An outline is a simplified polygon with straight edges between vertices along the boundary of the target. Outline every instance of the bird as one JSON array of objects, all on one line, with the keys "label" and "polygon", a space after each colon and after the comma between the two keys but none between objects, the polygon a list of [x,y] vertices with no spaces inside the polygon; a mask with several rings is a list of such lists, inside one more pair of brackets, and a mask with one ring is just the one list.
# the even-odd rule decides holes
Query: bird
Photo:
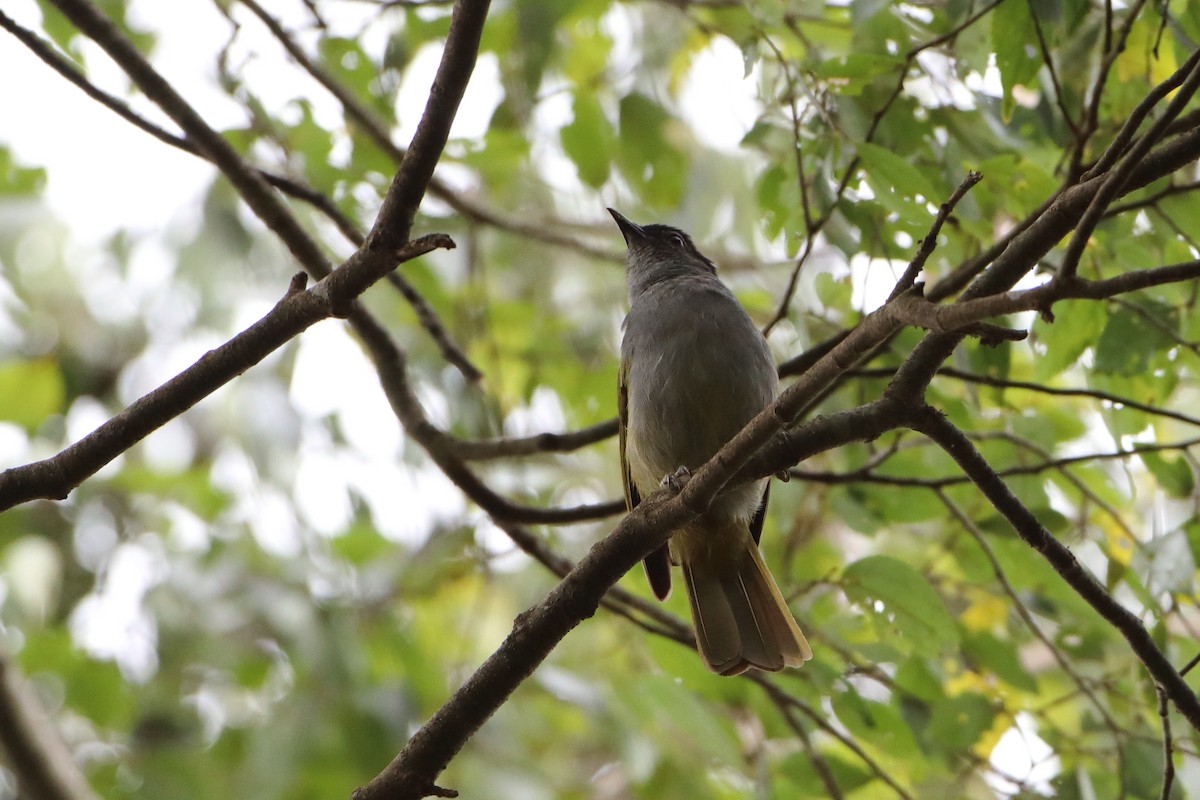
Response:
[{"label": "bird", "polygon": [[[672,477],[700,467],[774,399],[778,389],[777,371],[765,339],[742,306],[718,276],[716,266],[697,249],[688,233],[664,224],[639,225],[609,207],[627,245],[626,270],[629,310],[623,325],[618,391],[620,460],[627,511]],[[733,676],[752,668],[769,672],[800,666],[813,655],[758,548],[769,496],[769,479],[760,479],[719,494],[705,513],[674,532],[666,543],[642,561],[652,592],[662,601],[671,593],[671,564],[681,567],[701,658],[710,672]]]}]

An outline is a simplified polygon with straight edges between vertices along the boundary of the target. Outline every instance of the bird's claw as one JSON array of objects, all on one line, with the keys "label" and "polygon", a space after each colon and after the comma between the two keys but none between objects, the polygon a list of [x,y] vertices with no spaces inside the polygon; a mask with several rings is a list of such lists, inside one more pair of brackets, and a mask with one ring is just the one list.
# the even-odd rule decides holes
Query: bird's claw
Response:
[{"label": "bird's claw", "polygon": [[680,466],[675,472],[664,476],[659,485],[676,493],[681,490],[691,476],[691,470],[685,466]]}]

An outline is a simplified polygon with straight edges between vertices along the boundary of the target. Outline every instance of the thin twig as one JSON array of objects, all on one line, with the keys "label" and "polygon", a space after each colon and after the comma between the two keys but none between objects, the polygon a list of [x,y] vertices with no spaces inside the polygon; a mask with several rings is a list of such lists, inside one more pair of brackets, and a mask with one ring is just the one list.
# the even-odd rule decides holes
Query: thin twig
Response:
[{"label": "thin twig", "polygon": [[1043,62],[1047,69],[1055,96],[1055,100],[1063,120],[1074,136],[1078,140],[1080,130],[1072,118],[1069,110],[1066,105],[1063,89],[1047,42],[1037,12],[1036,3],[1031,0],[1027,0],[1028,11],[1032,20]]},{"label": "thin twig", "polygon": [[1168,695],[1161,685],[1156,684],[1155,688],[1158,699],[1158,712],[1160,719],[1162,732],[1163,764],[1163,780],[1160,795],[1160,800],[1169,800],[1175,777],[1175,769],[1173,757],[1173,741],[1169,716]]},{"label": "thin twig", "polygon": [[[1065,278],[1074,277],[1085,246],[1108,207],[1120,193],[1144,157],[1165,134],[1168,126],[1180,113],[1200,86],[1200,48],[1198,48],[1173,75],[1153,88],[1134,110],[1123,128],[1107,151],[1084,177],[1103,175],[1103,181],[1080,220],[1063,256],[1059,274]],[[1173,91],[1175,93],[1163,114],[1153,123],[1145,135],[1127,148],[1127,143],[1151,109]]]},{"label": "thin twig", "polygon": [[920,272],[936,248],[938,237],[943,226],[958,203],[983,177],[982,173],[971,170],[946,201],[941,204],[929,231],[920,243],[917,252],[887,298],[891,301],[912,289]]},{"label": "thin twig", "polygon": [[[971,482],[968,477],[960,474],[929,477],[916,477],[880,475],[867,469],[859,469],[841,473],[807,470],[797,468],[790,470],[791,477],[806,481],[825,484],[839,484],[862,483],[901,487],[943,489]],[[1051,470],[1061,470],[1074,464],[1091,463],[1109,460],[1123,460],[1148,452],[1186,451],[1190,448],[1200,446],[1200,437],[1174,442],[1142,444],[1131,450],[1120,449],[1110,452],[1094,452],[1082,455],[1043,460],[1036,463],[1005,468],[996,471],[997,476],[1006,477],[1038,474]]]},{"label": "thin twig", "polygon": [[1113,32],[1114,15],[1111,0],[1105,0],[1105,25],[1102,57],[1100,65],[1083,113],[1080,127],[1081,131],[1077,137],[1069,171],[1071,180],[1082,171],[1082,165],[1088,141],[1099,128],[1099,112],[1110,72],[1118,57],[1124,50],[1129,36],[1146,0],[1135,0],[1127,13],[1126,18],[1114,37]]},{"label": "thin twig", "polygon": [[1043,556],[1067,583],[1126,638],[1135,654],[1193,727],[1200,731],[1200,700],[1166,658],[1140,620],[1116,600],[1076,559],[1069,549],[1056,540],[1012,493],[986,462],[966,436],[939,412],[927,406],[913,414],[908,425],[928,436],[950,455],[991,503],[1007,520],[1021,538]]},{"label": "thin twig", "polygon": [[[622,263],[625,255],[563,232],[568,226],[557,220],[530,221],[506,215],[454,190],[438,177],[432,176],[428,184],[429,192],[467,219],[512,233],[525,239],[567,248],[595,257]],[[353,93],[306,53],[280,23],[254,0],[244,0],[243,4],[259,18],[292,58],[338,101],[347,115],[371,140],[376,146],[398,165],[402,163],[406,151],[392,141],[385,123],[357,99]]]},{"label": "thin twig", "polygon": [[817,727],[838,741],[852,752],[881,780],[903,800],[914,800],[913,796],[889,773],[876,761],[859,746],[857,742],[827,720],[809,704],[785,692],[769,677],[755,671],[746,673],[750,680],[760,685],[777,704],[794,708],[813,722]]},{"label": "thin twig", "polygon": [[[1121,739],[1123,730],[1083,676],[1079,674],[1070,660],[1042,629],[1010,582],[994,550],[976,523],[941,488],[933,490],[937,497],[968,534],[973,538],[987,560],[1003,592],[1009,599],[1014,609],[1029,630],[1047,649],[1061,669],[1076,685],[1081,693],[1091,702],[1113,737],[1120,763],[1125,762],[1125,749]],[[1120,780],[1124,780],[1123,770],[1120,770]]]}]

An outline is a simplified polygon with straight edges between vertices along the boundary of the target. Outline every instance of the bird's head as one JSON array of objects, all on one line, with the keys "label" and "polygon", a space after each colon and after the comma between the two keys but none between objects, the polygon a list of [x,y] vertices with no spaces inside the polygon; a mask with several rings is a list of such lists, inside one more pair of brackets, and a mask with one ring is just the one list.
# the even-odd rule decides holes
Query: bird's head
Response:
[{"label": "bird's head", "polygon": [[621,231],[627,246],[627,271],[631,295],[640,292],[659,282],[689,276],[715,276],[717,271],[712,261],[698,251],[689,235],[678,228],[660,224],[637,225],[613,208],[608,209]]}]

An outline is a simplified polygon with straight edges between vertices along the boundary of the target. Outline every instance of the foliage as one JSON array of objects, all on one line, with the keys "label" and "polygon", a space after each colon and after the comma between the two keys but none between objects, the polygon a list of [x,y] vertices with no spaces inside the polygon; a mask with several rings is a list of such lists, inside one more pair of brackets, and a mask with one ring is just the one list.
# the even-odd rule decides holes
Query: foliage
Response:
[{"label": "foliage", "polygon": [[[928,287],[944,287],[1023,220],[1096,161],[1151,90],[1188,60],[1200,39],[1200,2],[1110,4],[1080,0],[918,3],[495,1],[463,114],[487,121],[452,136],[414,230],[449,232],[459,247],[400,267],[424,312],[382,284],[363,299],[404,348],[411,382],[430,420],[464,441],[579,429],[612,418],[623,286],[619,238],[603,207],[688,228],[761,324],[781,364],[854,325],[886,297],[946,200],[972,169],[984,178],[956,207],[923,271]],[[454,484],[387,408],[370,362],[339,322],[323,322],[123,455],[59,503],[24,503],[0,515],[0,642],[36,687],[94,788],[102,797],[343,797],[377,773],[558,579]],[[1124,637],[1062,580],[927,437],[900,430],[814,456],[774,490],[763,552],[814,646],[813,662],[768,684],[710,676],[688,648],[604,610],[568,636],[451,763],[440,782],[470,797],[1160,797],[1165,774],[1155,685]],[[1015,496],[1141,621],[1177,668],[1196,655],[1199,530],[1195,457],[1200,340],[1194,280],[1008,318],[1032,333],[1025,342],[960,345],[926,397],[972,440]],[[6,468],[53,455],[247,325],[283,295],[296,265],[214,169],[196,206],[161,231],[131,225],[91,241],[41,202],[60,164],[32,164],[0,147],[0,447]],[[285,54],[248,3],[187,4],[175,21],[111,0],[103,9],[170,78],[184,63],[163,49],[192,15],[217,16],[202,69],[239,117],[222,132],[255,165],[310,186],[365,231],[398,164],[379,131],[411,134],[450,23],[448,4],[329,1],[272,4],[315,69],[345,94],[340,102]],[[1192,165],[1119,198],[1086,241],[1077,274],[1091,281],[1195,259],[1196,175]],[[620,497],[616,442],[476,464],[491,488],[526,506],[568,507]],[[924,334],[905,329],[812,412],[829,415],[875,399]],[[106,72],[50,1],[24,20],[99,82]],[[616,522],[598,517],[535,530],[555,556],[577,559]],[[1170,798],[1200,797],[1196,731],[1171,714],[1177,776]],[[317,209],[292,198],[293,209],[332,254],[354,249]],[[478,383],[448,363],[429,311],[484,376]],[[145,172],[129,149],[125,192],[153,193],[173,176]],[[1036,285],[1063,266],[1065,238],[1020,285]],[[130,127],[123,147],[167,148]],[[94,204],[122,203],[116,187],[100,186]],[[8,762],[0,797],[14,796],[15,766]],[[650,598],[637,571],[620,588]],[[1185,110],[1171,136],[1198,124]],[[665,611],[687,618],[679,592]],[[82,129],[62,147],[88,146]]]}]

